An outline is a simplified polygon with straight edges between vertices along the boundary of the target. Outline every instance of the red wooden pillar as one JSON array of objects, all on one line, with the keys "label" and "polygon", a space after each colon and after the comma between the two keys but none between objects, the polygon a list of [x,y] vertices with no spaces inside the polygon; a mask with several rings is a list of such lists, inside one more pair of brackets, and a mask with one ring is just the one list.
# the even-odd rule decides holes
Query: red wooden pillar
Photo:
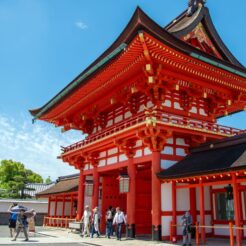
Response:
[{"label": "red wooden pillar", "polygon": [[64,218],[65,206],[65,195],[63,195],[62,206],[62,218]]},{"label": "red wooden pillar", "polygon": [[133,158],[129,158],[128,161],[128,173],[130,180],[130,184],[129,191],[127,194],[127,222],[128,226],[127,227],[128,233],[128,237],[133,238],[135,238],[135,230],[136,232],[135,223],[135,218],[136,210],[135,212],[136,206],[136,167],[133,162]]},{"label": "red wooden pillar", "polygon": [[77,209],[77,213],[76,218],[77,220],[81,220],[84,208],[84,188],[85,178],[83,169],[80,169],[79,185],[78,190],[78,194]]},{"label": "red wooden pillar", "polygon": [[55,198],[55,206],[54,217],[57,217],[57,195]]},{"label": "red wooden pillar", "polygon": [[94,165],[93,172],[93,190],[92,205],[92,209],[93,209],[98,206],[98,200],[99,196],[98,198],[99,192],[99,176],[98,172],[97,167],[98,166]]},{"label": "red wooden pillar", "polygon": [[[204,187],[201,180],[200,180],[199,184],[201,185],[199,185],[200,191],[200,224],[201,226],[205,226],[205,216],[204,199]],[[202,243],[205,243],[206,237],[206,232],[204,227],[202,227],[201,230],[201,237]]]},{"label": "red wooden pillar", "polygon": [[193,221],[194,224],[197,220],[196,213],[196,188],[191,188],[189,189],[190,193],[190,213],[192,217]]},{"label": "red wooden pillar", "polygon": [[[234,206],[234,215],[235,223],[236,227],[240,227],[240,220],[241,222],[240,213],[240,201],[239,196],[240,194],[238,188],[237,178],[235,174],[233,174],[232,177],[233,190]],[[240,230],[236,230],[236,244],[237,246],[241,246],[242,244],[241,232]]]},{"label": "red wooden pillar", "polygon": [[50,216],[50,212],[51,202],[51,197],[48,197],[48,212],[47,216],[49,217]]},{"label": "red wooden pillar", "polygon": [[161,168],[160,167],[160,160],[161,160],[160,156],[160,152],[156,151],[152,152],[152,162],[151,179],[152,185],[151,183],[152,189],[152,239],[160,241],[161,239],[161,183],[157,176],[157,173],[159,173]]},{"label": "red wooden pillar", "polygon": [[70,207],[70,219],[74,218],[73,217],[73,194],[71,194],[71,198]]},{"label": "red wooden pillar", "polygon": [[175,225],[173,226],[175,227],[171,228],[172,232],[172,235],[175,236],[177,235],[177,226],[176,228],[177,220],[177,203],[176,186],[176,182],[172,181],[172,225]]}]

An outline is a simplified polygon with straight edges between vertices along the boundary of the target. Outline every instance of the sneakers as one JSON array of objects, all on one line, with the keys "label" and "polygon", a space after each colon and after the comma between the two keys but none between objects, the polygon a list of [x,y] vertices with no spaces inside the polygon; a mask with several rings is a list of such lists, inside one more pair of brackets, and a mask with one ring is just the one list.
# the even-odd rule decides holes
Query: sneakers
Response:
[{"label": "sneakers", "polygon": [[29,239],[27,238],[23,241],[29,241]]},{"label": "sneakers", "polygon": [[16,238],[14,238],[10,241],[16,241]]}]

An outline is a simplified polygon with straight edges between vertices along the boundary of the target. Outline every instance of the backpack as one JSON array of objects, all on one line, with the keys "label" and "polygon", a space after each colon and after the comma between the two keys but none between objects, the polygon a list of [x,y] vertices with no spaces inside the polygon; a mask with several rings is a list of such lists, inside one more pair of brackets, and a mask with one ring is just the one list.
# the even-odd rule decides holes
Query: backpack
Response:
[{"label": "backpack", "polygon": [[106,214],[106,217],[108,220],[113,219],[112,211],[110,210],[108,210]]}]

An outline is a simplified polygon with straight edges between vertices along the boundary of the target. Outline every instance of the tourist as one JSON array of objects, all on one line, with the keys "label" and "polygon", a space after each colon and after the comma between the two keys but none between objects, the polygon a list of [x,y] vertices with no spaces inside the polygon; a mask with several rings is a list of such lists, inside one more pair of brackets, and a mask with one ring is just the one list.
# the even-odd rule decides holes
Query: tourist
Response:
[{"label": "tourist", "polygon": [[17,238],[21,230],[24,232],[25,237],[25,241],[26,241],[30,240],[28,238],[27,228],[28,228],[27,216],[25,214],[25,209],[21,209],[19,214],[17,215],[16,226],[16,234],[14,238],[13,240],[12,238],[12,241],[16,241]]},{"label": "tourist", "polygon": [[98,209],[98,207],[95,207],[93,210],[92,222],[91,233],[91,237],[92,239],[95,233],[97,234],[97,238],[98,237],[100,236],[99,227],[100,219],[100,215]]},{"label": "tourist", "polygon": [[91,213],[89,209],[89,206],[87,205],[86,204],[85,208],[81,221],[81,223],[82,221],[84,226],[82,236],[86,237],[85,236],[87,235],[88,237],[90,234],[90,223]]},{"label": "tourist", "polygon": [[8,210],[9,213],[10,211],[9,225],[10,233],[10,237],[12,238],[16,232],[16,225],[17,215],[19,215],[15,212],[11,211],[11,207],[12,208],[18,205],[17,203],[13,203],[12,206],[11,204]]},{"label": "tourist", "polygon": [[123,223],[127,224],[126,223],[126,222],[124,214],[120,209],[118,206],[116,209],[116,213],[114,217],[113,224],[115,225],[116,223],[116,232],[117,240],[121,240],[122,228]]},{"label": "tourist", "polygon": [[182,216],[181,221],[182,219],[183,233],[183,246],[187,245],[187,236],[188,238],[188,245],[192,246],[191,245],[191,230],[192,220],[192,216],[191,216],[189,211],[188,211]]},{"label": "tourist", "polygon": [[112,229],[113,219],[113,215],[112,206],[109,206],[109,207],[106,213],[106,237],[109,238],[110,238],[110,237],[112,234]]}]

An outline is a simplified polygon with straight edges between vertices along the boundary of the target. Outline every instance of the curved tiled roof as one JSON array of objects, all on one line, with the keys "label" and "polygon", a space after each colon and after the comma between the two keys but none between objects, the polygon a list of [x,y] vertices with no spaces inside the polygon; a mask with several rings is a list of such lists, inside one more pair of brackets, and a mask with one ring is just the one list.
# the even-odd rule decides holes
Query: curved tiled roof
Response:
[{"label": "curved tiled roof", "polygon": [[191,149],[191,153],[182,160],[178,162],[169,168],[158,173],[157,176],[162,179],[171,179],[187,177],[215,173],[244,169],[246,169],[246,134],[241,135],[214,141],[203,144],[198,147]]},{"label": "curved tiled roof", "polygon": [[45,190],[36,194],[37,197],[48,196],[48,195],[61,193],[77,191],[78,189],[79,179],[79,175],[75,174],[77,175],[73,175],[60,177],[57,179],[57,183],[48,189]]},{"label": "curved tiled roof", "polygon": [[[66,99],[69,95],[79,88],[83,86],[89,82],[90,78],[98,72],[104,67],[108,64],[108,62],[113,60],[125,49],[125,45],[129,44],[138,33],[140,31],[144,31],[148,33],[168,46],[188,55],[195,54],[197,55],[221,64],[221,68],[228,67],[231,69],[244,74],[246,73],[246,69],[238,63],[233,61],[233,59],[229,58],[229,53],[227,53],[229,59],[222,60],[212,55],[206,53],[194,47],[179,39],[176,34],[175,34],[167,30],[172,28],[168,25],[165,29],[160,26],[154,21],[138,7],[135,12],[131,19],[124,30],[110,47],[88,67],[52,99],[42,107],[38,109],[29,110],[35,119],[43,116],[53,109],[57,105],[62,101]],[[204,14],[204,18],[207,19],[207,23],[210,23],[210,27],[213,26],[209,21],[209,14]],[[218,32],[212,32],[215,38],[220,38],[215,34]],[[208,11],[204,8],[205,13]],[[225,50],[222,46],[222,50],[225,51]]]}]

